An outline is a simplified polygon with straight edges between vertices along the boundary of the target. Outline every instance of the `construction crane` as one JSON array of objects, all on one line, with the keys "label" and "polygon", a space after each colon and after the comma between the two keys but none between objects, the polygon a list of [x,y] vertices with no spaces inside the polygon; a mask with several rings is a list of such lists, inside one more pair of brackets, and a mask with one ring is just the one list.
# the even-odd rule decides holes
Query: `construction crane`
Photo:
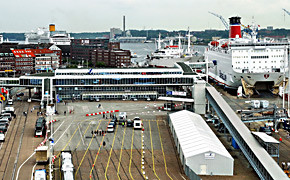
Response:
[{"label": "construction crane", "polygon": [[284,10],[290,17],[290,12],[283,8],[282,10]]},{"label": "construction crane", "polygon": [[229,30],[229,26],[226,20],[220,15],[219,15],[212,12],[208,12],[211,14],[219,18],[222,22],[226,29],[227,30]]}]

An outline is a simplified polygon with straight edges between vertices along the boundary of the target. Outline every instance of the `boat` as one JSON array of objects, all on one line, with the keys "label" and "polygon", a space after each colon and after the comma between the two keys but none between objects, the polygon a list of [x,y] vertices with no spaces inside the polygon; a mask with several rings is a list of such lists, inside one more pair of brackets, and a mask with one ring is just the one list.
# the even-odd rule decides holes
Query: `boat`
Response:
[{"label": "boat", "polygon": [[283,80],[288,69],[288,57],[289,49],[288,51],[289,41],[280,41],[270,38],[258,39],[257,35],[259,26],[254,24],[248,26],[244,26],[243,37],[241,30],[241,17],[229,17],[230,23],[229,38],[211,41],[205,51],[205,60],[215,65],[211,68],[209,68],[209,77],[217,83],[229,89],[238,89],[239,86],[242,86],[246,95],[250,96],[255,92],[259,92],[259,90],[270,90],[276,95],[279,91],[279,86],[283,85]]},{"label": "boat", "polygon": [[149,66],[154,67],[174,67],[176,62],[200,62],[204,61],[204,58],[198,52],[193,50],[190,45],[190,37],[193,35],[190,35],[190,31],[188,29],[188,35],[187,33],[188,41],[187,39],[188,43],[187,49],[183,49],[181,42],[181,37],[179,34],[178,41],[178,45],[174,45],[173,43],[173,39],[169,39],[169,45],[165,45],[164,47],[161,47],[161,42],[164,42],[164,40],[161,40],[161,36],[159,33],[159,39],[157,40],[158,44],[157,50],[154,53],[153,52],[151,58],[148,54],[147,58]]},{"label": "boat", "polygon": [[165,43],[164,44],[166,45],[163,47],[161,47],[161,42],[165,42],[164,41],[165,40],[161,40],[161,34],[159,34],[159,39],[157,40],[158,46],[157,45],[157,50],[151,54],[151,59],[166,59],[175,58],[179,58],[183,55],[184,51],[182,47],[181,41],[181,37],[179,35],[178,39],[179,37],[178,45],[174,45],[173,43],[173,39],[170,39],[169,41],[169,45],[168,45]]}]

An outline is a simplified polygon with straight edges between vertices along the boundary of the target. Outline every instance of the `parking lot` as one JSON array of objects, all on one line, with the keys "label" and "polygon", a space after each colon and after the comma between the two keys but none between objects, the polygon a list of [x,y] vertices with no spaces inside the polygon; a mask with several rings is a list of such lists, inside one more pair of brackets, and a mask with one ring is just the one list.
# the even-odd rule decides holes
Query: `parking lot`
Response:
[{"label": "parking lot", "polygon": [[[164,102],[130,101],[111,101],[93,102],[84,101],[65,104],[61,102],[57,108],[60,114],[52,118],[59,120],[53,124],[55,145],[54,148],[55,155],[59,155],[59,152],[63,150],[71,150],[73,157],[73,162],[75,170],[74,174],[77,179],[167,179],[186,179],[185,175],[182,174],[172,141],[166,124],[167,112],[157,110],[157,107],[163,106]],[[132,119],[137,116],[140,117],[143,123],[144,130],[134,130],[134,128],[120,125],[116,125],[114,133],[105,133],[105,136],[99,134],[101,130],[105,131],[111,115],[107,113],[107,118],[102,115],[90,116],[86,116],[87,113],[94,113],[107,111],[116,110],[127,113],[128,119]],[[55,164],[56,171],[54,173],[57,178],[61,175],[58,167],[60,162],[58,157]],[[98,130],[98,135],[91,133]],[[63,114],[66,110],[66,115]],[[97,107],[101,104],[100,108]]]}]

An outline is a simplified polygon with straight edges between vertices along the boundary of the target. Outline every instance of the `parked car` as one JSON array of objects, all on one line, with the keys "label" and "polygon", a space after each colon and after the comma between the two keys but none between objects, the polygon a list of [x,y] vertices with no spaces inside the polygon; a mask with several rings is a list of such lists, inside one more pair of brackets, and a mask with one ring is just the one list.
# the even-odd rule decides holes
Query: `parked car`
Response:
[{"label": "parked car", "polygon": [[139,117],[135,117],[133,120],[133,123],[134,129],[142,129],[142,122],[140,118]]},{"label": "parked car", "polygon": [[107,127],[107,132],[109,133],[114,132],[114,126],[111,124],[110,123]]},{"label": "parked car", "polygon": [[113,125],[114,129],[115,127],[115,122],[112,122],[112,120],[109,124],[109,125]]},{"label": "parked car", "polygon": [[133,120],[128,119],[127,122],[127,127],[133,127]]},{"label": "parked car", "polygon": [[0,132],[6,133],[4,132],[6,132],[8,128],[4,125],[0,126]]},{"label": "parked car", "polygon": [[0,132],[0,142],[4,142],[5,140],[5,134],[2,132]]},{"label": "parked car", "polygon": [[22,92],[16,94],[17,97],[24,96],[24,93]]}]

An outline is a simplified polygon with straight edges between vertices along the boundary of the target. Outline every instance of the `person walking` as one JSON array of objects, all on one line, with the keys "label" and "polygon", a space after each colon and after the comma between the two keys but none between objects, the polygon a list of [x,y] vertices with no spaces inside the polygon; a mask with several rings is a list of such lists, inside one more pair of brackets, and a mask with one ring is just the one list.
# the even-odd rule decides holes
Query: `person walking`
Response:
[{"label": "person walking", "polygon": [[105,147],[106,146],[106,142],[104,140],[103,142],[103,146]]}]

